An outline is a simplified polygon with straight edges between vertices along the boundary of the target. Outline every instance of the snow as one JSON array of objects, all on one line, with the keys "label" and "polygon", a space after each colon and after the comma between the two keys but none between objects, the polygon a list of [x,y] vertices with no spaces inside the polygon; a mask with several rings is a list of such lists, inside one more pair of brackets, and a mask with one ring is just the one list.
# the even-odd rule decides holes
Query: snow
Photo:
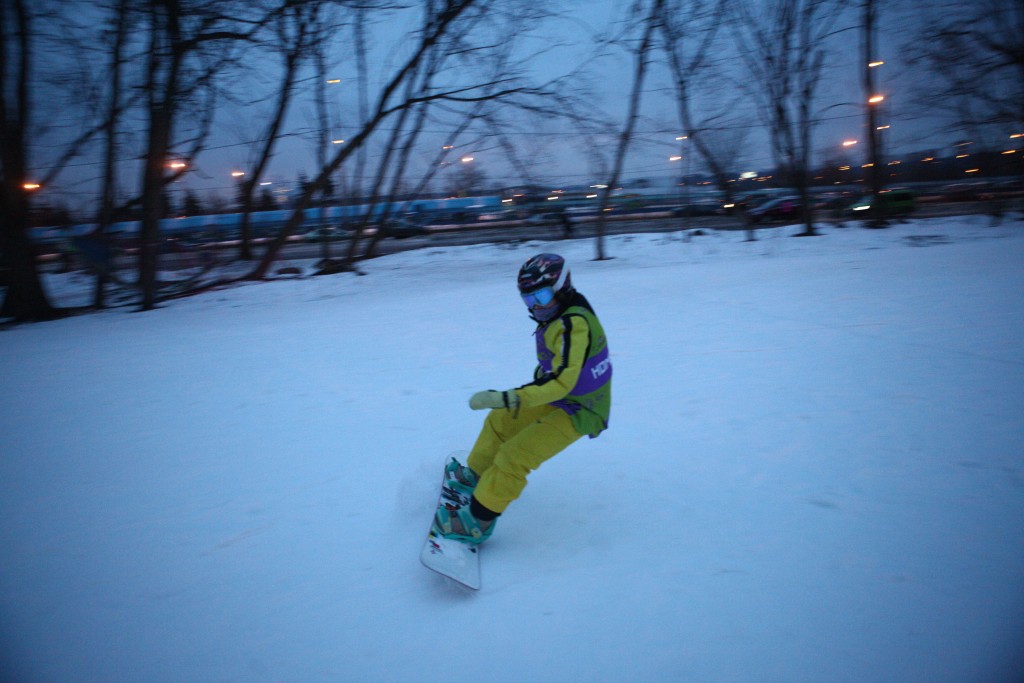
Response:
[{"label": "snow", "polygon": [[[125,308],[0,331],[0,668],[3,681],[441,681],[456,677],[480,681],[1011,681],[1024,672],[1024,222],[961,217],[911,221],[883,231],[825,226],[820,238],[791,238],[792,228],[764,230],[756,243],[740,232],[648,234],[608,237],[608,261],[595,261],[592,240],[423,249],[366,262],[366,274],[287,280],[216,291],[142,314]],[[597,439],[578,442],[538,470],[483,549],[483,590],[468,592],[423,568],[418,560],[445,457],[471,447],[484,415],[466,407],[471,392],[528,382],[534,364],[532,330],[512,283],[518,266],[534,252],[562,252],[607,329],[615,372],[611,428]],[[91,283],[78,274],[46,280],[60,304],[85,303]]]}]

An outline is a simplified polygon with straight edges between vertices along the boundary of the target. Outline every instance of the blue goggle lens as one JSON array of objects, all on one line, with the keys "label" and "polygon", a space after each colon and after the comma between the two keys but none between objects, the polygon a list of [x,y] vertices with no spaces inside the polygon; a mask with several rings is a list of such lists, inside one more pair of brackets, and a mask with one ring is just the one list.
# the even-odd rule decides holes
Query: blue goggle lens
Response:
[{"label": "blue goggle lens", "polygon": [[543,307],[547,306],[554,300],[555,296],[553,289],[550,287],[546,287],[527,293],[522,293],[522,298],[527,307],[532,308]]}]

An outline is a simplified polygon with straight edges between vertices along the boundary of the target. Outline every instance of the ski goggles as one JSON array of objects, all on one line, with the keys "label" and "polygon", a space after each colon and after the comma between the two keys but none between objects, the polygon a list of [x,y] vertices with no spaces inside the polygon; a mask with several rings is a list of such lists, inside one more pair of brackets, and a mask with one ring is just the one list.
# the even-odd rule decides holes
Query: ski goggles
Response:
[{"label": "ski goggles", "polygon": [[531,309],[546,307],[555,299],[555,294],[553,288],[549,286],[538,289],[531,292],[521,294],[523,300],[527,307]]}]

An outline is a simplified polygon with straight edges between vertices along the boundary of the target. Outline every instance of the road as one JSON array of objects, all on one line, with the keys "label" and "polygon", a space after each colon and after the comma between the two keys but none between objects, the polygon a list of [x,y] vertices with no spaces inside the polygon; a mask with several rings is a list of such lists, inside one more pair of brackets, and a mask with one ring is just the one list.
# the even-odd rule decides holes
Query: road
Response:
[{"label": "road", "polygon": [[[430,226],[428,234],[399,239],[391,238],[381,240],[376,251],[381,255],[428,247],[458,246],[485,243],[524,241],[549,241],[566,238],[564,227],[554,222],[543,224],[527,224],[516,222],[492,225],[476,224],[461,226]],[[606,222],[605,235],[645,232],[668,232],[698,229],[725,230],[746,230],[740,217],[727,216],[671,217],[667,212],[632,216],[618,216]],[[915,212],[914,217],[928,217],[975,212],[978,208],[975,204],[946,203],[942,204],[921,204]],[[286,247],[284,257],[296,259],[321,257],[322,245],[312,243],[293,243]],[[596,222],[576,222],[573,227],[572,238],[587,238],[596,236]],[[331,244],[331,254],[337,257],[348,243],[343,240]],[[775,224],[758,226],[762,228],[779,227]]]},{"label": "road", "polygon": [[[437,226],[429,226],[427,234],[402,238],[385,238],[377,246],[377,255],[383,255],[428,247],[442,247],[489,243],[559,240],[567,237],[562,225],[555,222],[536,224],[517,221],[504,223]],[[672,217],[668,212],[613,216],[606,222],[605,235],[645,232],[668,232],[699,229],[718,230],[746,230],[742,220],[735,216]],[[986,207],[977,203],[921,203],[915,213],[915,218],[978,212]],[[168,270],[195,268],[202,260],[194,248],[183,248],[178,252],[165,252],[161,257],[161,269]],[[318,259],[323,256],[323,245],[315,242],[292,241],[283,249],[281,260]],[[596,236],[596,221],[578,221],[573,225],[572,238],[589,238]],[[203,251],[216,253],[219,258],[232,259],[237,249],[237,243],[222,243],[218,245],[206,245]],[[40,255],[40,262],[49,269],[68,267],[67,255],[47,253]],[[330,243],[329,255],[338,259],[349,245],[346,238]],[[135,269],[134,254],[121,253],[116,268]],[[779,227],[775,224],[758,226],[762,228]],[[258,255],[263,250],[257,246]]]}]

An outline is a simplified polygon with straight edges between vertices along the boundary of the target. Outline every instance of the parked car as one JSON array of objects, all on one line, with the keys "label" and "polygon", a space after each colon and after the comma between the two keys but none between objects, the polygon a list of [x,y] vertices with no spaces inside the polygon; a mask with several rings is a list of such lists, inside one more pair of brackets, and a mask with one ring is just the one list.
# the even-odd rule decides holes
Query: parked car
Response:
[{"label": "parked car", "polygon": [[404,218],[398,218],[387,222],[385,228],[385,236],[397,239],[402,239],[415,236],[425,235],[429,232],[426,227],[420,224]]},{"label": "parked car", "polygon": [[304,240],[309,242],[336,241],[349,237],[352,231],[346,228],[336,225],[325,225],[311,230],[305,234]]},{"label": "parked car", "polygon": [[558,222],[563,212],[545,212],[547,213],[535,214],[530,215],[526,220],[527,224],[535,225]]},{"label": "parked car", "polygon": [[714,216],[725,212],[722,206],[722,202],[716,199],[698,199],[686,205],[674,208],[672,212],[674,216],[681,217]]},{"label": "parked car", "polygon": [[748,209],[747,214],[754,223],[779,222],[798,219],[801,214],[802,208],[799,197],[793,196],[785,196],[770,200]]},{"label": "parked car", "polygon": [[971,182],[955,183],[947,185],[942,188],[942,196],[945,201],[981,201],[993,198],[993,189],[990,183],[983,181],[977,182]]},{"label": "parked car", "polygon": [[[881,216],[889,217],[910,215],[916,209],[916,195],[912,190],[906,189],[882,190],[878,198],[878,212]],[[869,194],[863,196],[851,205],[849,210],[851,214],[855,216],[871,210],[873,206],[873,197]]]},{"label": "parked car", "polygon": [[518,217],[517,211],[510,209],[498,209],[477,215],[477,220],[481,222],[498,221],[507,221],[516,220]]},{"label": "parked car", "polygon": [[848,191],[829,191],[815,194],[815,209],[828,212],[838,216],[848,211],[851,206],[862,198],[859,193]]}]

